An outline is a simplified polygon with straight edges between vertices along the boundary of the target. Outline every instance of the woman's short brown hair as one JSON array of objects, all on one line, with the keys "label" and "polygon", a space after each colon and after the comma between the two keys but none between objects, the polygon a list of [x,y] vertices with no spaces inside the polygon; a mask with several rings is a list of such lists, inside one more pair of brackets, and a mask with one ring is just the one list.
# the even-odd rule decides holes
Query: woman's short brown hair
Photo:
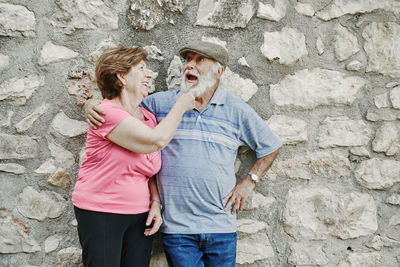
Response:
[{"label": "woman's short brown hair", "polygon": [[120,96],[121,92],[122,86],[118,81],[117,74],[125,74],[130,71],[131,67],[136,65],[142,60],[147,61],[147,53],[143,48],[139,47],[128,48],[126,47],[119,47],[106,50],[99,58],[96,65],[96,78],[97,84],[103,96],[101,97],[111,99]]}]

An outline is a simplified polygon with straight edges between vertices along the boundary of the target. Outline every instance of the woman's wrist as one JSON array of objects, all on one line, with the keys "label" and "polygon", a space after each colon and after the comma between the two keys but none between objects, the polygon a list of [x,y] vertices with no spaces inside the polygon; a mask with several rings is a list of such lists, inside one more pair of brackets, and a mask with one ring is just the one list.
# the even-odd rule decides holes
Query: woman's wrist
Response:
[{"label": "woman's wrist", "polygon": [[155,203],[159,203],[158,204],[162,210],[162,203],[160,199],[152,199],[150,203],[150,207],[151,206]]}]

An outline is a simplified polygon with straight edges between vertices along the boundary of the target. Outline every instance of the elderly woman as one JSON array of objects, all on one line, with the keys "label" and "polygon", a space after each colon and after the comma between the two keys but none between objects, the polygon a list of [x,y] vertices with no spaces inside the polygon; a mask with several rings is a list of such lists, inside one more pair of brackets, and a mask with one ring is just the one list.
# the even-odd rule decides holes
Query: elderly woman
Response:
[{"label": "elderly woman", "polygon": [[85,267],[149,266],[153,234],[157,232],[162,222],[161,215],[161,204],[154,176],[159,171],[161,164],[160,150],[171,140],[184,113],[194,107],[194,96],[190,93],[182,94],[168,114],[158,125],[153,114],[139,106],[144,97],[148,96],[148,86],[151,75],[146,66],[146,53],[141,47],[131,48],[119,48],[107,50],[98,60],[96,68],[96,80],[104,99],[100,106],[106,111],[105,122],[101,127],[88,129],[85,154],[72,195],[72,200],[78,225],[78,233],[83,252],[82,258]]}]

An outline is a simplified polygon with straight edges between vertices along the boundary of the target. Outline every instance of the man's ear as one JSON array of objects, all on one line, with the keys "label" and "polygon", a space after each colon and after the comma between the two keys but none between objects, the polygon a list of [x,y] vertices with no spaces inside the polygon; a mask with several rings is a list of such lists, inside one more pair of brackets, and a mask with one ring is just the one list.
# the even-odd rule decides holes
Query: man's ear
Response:
[{"label": "man's ear", "polygon": [[117,78],[121,85],[124,86],[126,83],[125,79],[123,74],[119,73],[115,74],[117,75]]},{"label": "man's ear", "polygon": [[219,69],[218,67],[217,74],[216,72],[217,75],[218,80],[222,75],[224,71],[224,67],[222,65]]}]

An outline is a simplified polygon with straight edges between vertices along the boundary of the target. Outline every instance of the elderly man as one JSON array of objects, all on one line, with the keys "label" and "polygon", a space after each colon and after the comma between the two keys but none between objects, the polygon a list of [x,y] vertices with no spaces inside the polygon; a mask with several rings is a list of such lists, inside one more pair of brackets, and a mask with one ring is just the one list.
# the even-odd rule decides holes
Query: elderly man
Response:
[{"label": "elderly man", "polygon": [[[181,91],[192,90],[196,97],[196,108],[185,113],[183,118],[173,139],[162,151],[162,167],[157,180],[162,203],[164,207],[163,216],[162,238],[169,266],[235,266],[236,252],[236,212],[242,210],[245,201],[260,179],[271,166],[278,153],[281,143],[277,137],[250,106],[219,88],[220,79],[228,62],[228,55],[226,49],[220,45],[208,42],[194,42],[180,49],[179,53],[185,61],[183,71],[181,90],[155,93],[145,98],[143,104],[160,121],[167,115]],[[246,145],[256,152],[257,160],[243,179],[236,184],[234,164],[238,149],[242,145]],[[92,123],[99,125],[102,119],[94,110],[89,108],[86,117],[93,118]]]}]

